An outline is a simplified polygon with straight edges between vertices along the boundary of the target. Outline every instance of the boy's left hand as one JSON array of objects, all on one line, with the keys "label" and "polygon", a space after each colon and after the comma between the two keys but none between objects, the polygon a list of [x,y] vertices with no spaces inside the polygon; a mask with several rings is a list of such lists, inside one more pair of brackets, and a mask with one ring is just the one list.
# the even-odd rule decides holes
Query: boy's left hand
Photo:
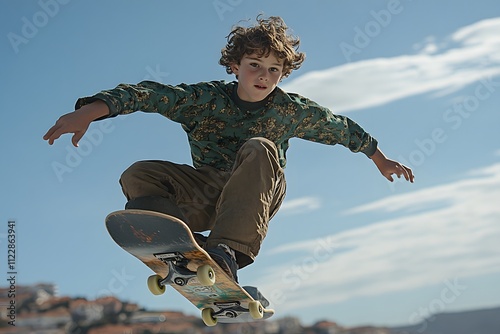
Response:
[{"label": "boy's left hand", "polygon": [[396,161],[389,159],[377,148],[375,154],[370,157],[374,162],[381,173],[386,178],[391,182],[395,181],[392,176],[394,174],[399,178],[402,176],[408,181],[412,183],[414,182],[414,176],[412,170],[408,167]]}]

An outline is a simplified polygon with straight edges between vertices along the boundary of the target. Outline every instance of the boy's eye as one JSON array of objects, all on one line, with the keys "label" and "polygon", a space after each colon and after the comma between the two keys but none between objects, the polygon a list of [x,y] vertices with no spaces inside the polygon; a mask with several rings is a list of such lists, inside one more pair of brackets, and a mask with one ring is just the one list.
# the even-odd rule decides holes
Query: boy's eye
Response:
[{"label": "boy's eye", "polygon": [[254,67],[258,67],[258,64],[256,63],[250,63],[250,66]]},{"label": "boy's eye", "polygon": [[278,70],[279,69],[274,67],[269,69],[271,70],[269,71],[273,72],[277,72]]}]

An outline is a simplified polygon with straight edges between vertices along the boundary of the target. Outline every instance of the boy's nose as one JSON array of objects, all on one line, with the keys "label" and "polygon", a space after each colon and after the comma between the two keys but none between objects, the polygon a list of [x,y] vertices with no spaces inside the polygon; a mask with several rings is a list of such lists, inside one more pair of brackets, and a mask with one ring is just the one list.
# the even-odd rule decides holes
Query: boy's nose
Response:
[{"label": "boy's nose", "polygon": [[259,80],[263,81],[267,81],[268,80],[267,71],[263,70],[265,71],[261,71],[259,74]]}]

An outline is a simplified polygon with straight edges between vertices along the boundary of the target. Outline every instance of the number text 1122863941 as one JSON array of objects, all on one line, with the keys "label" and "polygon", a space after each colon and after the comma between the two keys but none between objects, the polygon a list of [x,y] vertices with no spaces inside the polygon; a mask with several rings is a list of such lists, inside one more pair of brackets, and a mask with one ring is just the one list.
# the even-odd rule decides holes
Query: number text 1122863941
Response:
[{"label": "number text 1122863941", "polygon": [[9,319],[8,324],[15,327],[16,315],[17,314],[16,307],[16,282],[17,278],[16,259],[16,222],[11,220],[8,221],[7,240],[7,280],[9,288],[8,293],[9,303],[7,307],[7,314]]}]

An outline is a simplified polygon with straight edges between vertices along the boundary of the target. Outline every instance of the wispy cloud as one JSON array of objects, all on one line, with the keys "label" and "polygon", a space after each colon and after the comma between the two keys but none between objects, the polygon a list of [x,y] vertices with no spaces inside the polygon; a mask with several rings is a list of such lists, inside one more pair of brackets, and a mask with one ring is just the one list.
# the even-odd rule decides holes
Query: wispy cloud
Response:
[{"label": "wispy cloud", "polygon": [[433,92],[438,95],[449,94],[469,84],[485,78],[500,75],[500,17],[478,22],[457,31],[444,41],[438,41],[431,36],[414,46],[420,51],[416,54],[387,58],[370,59],[319,71],[309,72],[283,85],[285,91],[298,92],[339,113],[381,105],[413,95]]},{"label": "wispy cloud", "polygon": [[269,250],[267,256],[271,258],[285,252],[291,261],[281,262],[257,285],[272,297],[276,308],[281,311],[292,310],[297,313],[300,308],[336,303],[358,297],[411,289],[441,283],[445,280],[482,275],[493,272],[500,272],[500,223],[500,162],[487,167],[470,172],[459,181],[401,195],[393,196],[351,209],[346,213],[354,218],[359,212],[396,212],[399,217],[381,221],[373,224],[312,240],[288,244]]},{"label": "wispy cloud", "polygon": [[303,197],[289,200],[285,200],[280,209],[280,214],[296,214],[309,212],[321,208],[321,202],[318,198],[314,197]]}]

